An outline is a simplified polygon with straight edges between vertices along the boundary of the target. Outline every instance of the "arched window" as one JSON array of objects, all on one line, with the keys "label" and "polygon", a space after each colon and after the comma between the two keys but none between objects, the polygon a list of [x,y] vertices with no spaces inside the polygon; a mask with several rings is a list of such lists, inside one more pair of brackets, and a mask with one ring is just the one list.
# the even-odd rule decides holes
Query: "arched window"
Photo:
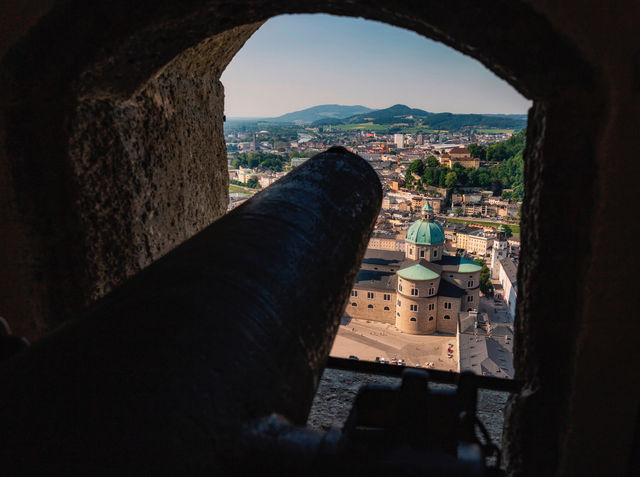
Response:
[{"label": "arched window", "polygon": [[373,309],[374,308],[372,304],[370,304],[369,303],[368,308]]},{"label": "arched window", "polygon": [[415,317],[411,317],[410,320],[410,321],[415,322],[417,321]]},{"label": "arched window", "polygon": [[433,321],[434,319],[433,315],[432,317],[431,315],[429,318],[429,321]]},{"label": "arched window", "polygon": [[353,302],[352,301],[351,306],[357,307],[357,303]]},{"label": "arched window", "polygon": [[385,311],[389,311],[391,309],[387,306],[385,306],[384,309]]},{"label": "arched window", "polygon": [[445,320],[449,320],[450,318],[450,316],[449,315],[445,315],[444,318]]}]

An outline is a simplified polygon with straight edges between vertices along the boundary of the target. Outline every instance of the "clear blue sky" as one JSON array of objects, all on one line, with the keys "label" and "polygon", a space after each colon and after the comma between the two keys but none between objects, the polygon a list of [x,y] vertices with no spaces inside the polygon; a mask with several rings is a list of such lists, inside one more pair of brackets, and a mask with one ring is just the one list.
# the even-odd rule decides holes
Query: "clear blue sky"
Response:
[{"label": "clear blue sky", "polygon": [[478,62],[440,43],[430,40],[410,31],[368,20],[317,14],[313,15],[284,15],[269,20],[251,37],[225,70],[221,79],[225,87],[225,112],[228,117],[264,117],[275,116],[321,104],[361,105],[379,109],[399,103],[433,112],[476,113],[526,113],[531,103]]}]

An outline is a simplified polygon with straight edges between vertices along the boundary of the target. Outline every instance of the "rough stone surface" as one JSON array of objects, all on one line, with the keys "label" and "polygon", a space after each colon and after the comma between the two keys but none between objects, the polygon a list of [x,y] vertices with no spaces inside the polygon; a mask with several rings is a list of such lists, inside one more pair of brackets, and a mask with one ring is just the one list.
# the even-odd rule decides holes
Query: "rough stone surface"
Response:
[{"label": "rough stone surface", "polygon": [[[392,377],[371,375],[332,369],[326,369],[323,374],[318,387],[307,423],[310,428],[322,431],[326,431],[332,428],[341,430],[348,417],[359,389],[366,384],[378,384],[386,386],[398,386],[402,379]],[[493,442],[499,446],[501,441],[504,419],[503,413],[507,399],[508,393],[495,391],[481,390],[478,397],[478,416],[487,429]],[[446,388],[451,386],[443,384],[431,383],[432,388]]]},{"label": "rough stone surface", "polygon": [[86,99],[79,104],[74,119],[68,154],[77,177],[82,178],[77,205],[87,246],[86,257],[88,279],[93,286],[89,299],[98,298],[210,223],[225,212],[228,199],[228,180],[222,125],[223,87],[214,74],[194,74],[181,69],[169,67],[129,100],[115,103],[105,99]]},{"label": "rough stone surface", "polygon": [[[161,117],[166,111],[152,102],[156,95],[186,114],[169,85],[153,81],[178,55],[233,27],[248,25],[214,55],[195,55],[196,65],[212,69],[214,78],[252,32],[250,25],[281,13],[321,12],[357,16],[401,26],[445,43],[479,60],[534,102],[529,124],[522,231],[523,251],[519,278],[519,301],[515,345],[516,375],[526,383],[523,392],[511,400],[504,445],[512,475],[622,475],[630,455],[640,390],[637,380],[630,380],[626,370],[638,368],[635,340],[639,333],[634,305],[635,283],[630,277],[640,265],[633,249],[640,230],[631,213],[637,209],[637,119],[640,115],[640,38],[637,34],[640,3],[630,0],[613,3],[606,0],[556,2],[545,0],[479,2],[471,0],[409,2],[353,1],[276,2],[195,0],[191,2],[68,2],[8,1],[9,16],[0,30],[0,308],[15,330],[35,338],[83,307],[97,293],[110,287],[180,238],[180,227],[195,220],[196,212],[184,210],[173,227],[168,216],[136,222],[122,239],[101,229],[111,228],[104,198],[96,197],[96,213],[88,214],[92,201],[82,202],[81,192],[112,193],[115,187],[80,178],[70,158],[69,139],[84,128],[94,137],[81,141],[95,154],[105,144],[110,133],[126,134],[127,125],[112,126],[114,110],[137,127],[175,124]],[[118,198],[118,206],[133,208],[113,215],[125,218],[113,230],[118,232],[145,202],[129,196],[134,180]],[[174,173],[161,180],[143,166],[129,168],[143,173],[139,186],[174,184]],[[136,163],[152,136],[123,140]],[[126,256],[131,250],[108,250],[110,239],[121,248],[141,243],[145,234],[155,239],[136,256]],[[170,225],[157,236],[143,230],[160,223]],[[124,101],[151,101],[148,109],[139,104],[126,111]],[[220,89],[195,82],[203,93]],[[90,115],[78,123],[73,121],[77,111]],[[176,205],[180,191],[166,193]],[[613,349],[621,366],[610,364]],[[114,159],[114,164],[126,163],[128,156]],[[203,133],[216,127],[202,125]],[[86,237],[96,237],[96,246]],[[108,265],[114,272],[100,270]]]},{"label": "rough stone surface", "polygon": [[[0,295],[0,312],[10,321],[15,332],[34,340],[95,300],[225,213],[228,200],[228,176],[226,172],[226,151],[223,134],[224,92],[219,76],[236,51],[259,25],[246,25],[209,38],[183,52],[158,71],[128,97],[99,89],[89,80],[58,101],[73,101],[63,109],[50,98],[34,105],[31,98],[20,100],[3,110],[5,121],[11,124],[2,164],[4,229],[1,262],[9,272],[2,277],[1,288],[8,291]],[[38,141],[22,143],[17,136],[38,137]],[[44,125],[46,119],[56,121],[53,125]],[[21,123],[19,115],[30,119]]]}]

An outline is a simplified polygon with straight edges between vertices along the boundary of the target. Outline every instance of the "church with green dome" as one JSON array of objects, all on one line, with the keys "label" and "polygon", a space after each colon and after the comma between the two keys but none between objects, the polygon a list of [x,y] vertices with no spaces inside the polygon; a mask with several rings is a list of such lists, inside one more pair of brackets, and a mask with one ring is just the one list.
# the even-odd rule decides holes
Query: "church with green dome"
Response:
[{"label": "church with green dome", "polygon": [[478,310],[481,266],[466,258],[446,254],[444,250],[445,237],[441,225],[435,221],[432,207],[427,200],[422,210],[422,217],[410,226],[406,234],[404,252],[367,249],[345,313],[352,317],[394,324],[399,331],[411,334],[457,333],[459,313]]}]

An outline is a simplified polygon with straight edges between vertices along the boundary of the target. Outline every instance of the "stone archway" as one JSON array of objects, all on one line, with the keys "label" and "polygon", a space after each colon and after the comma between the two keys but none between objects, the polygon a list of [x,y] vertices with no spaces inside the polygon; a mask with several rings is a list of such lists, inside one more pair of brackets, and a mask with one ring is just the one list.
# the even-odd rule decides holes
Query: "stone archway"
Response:
[{"label": "stone archway", "polygon": [[[590,241],[572,241],[568,248],[565,237],[588,236],[596,170],[595,151],[604,100],[597,71],[587,63],[560,30],[528,4],[501,1],[485,4],[472,1],[399,3],[389,6],[381,2],[309,2],[298,6],[285,1],[266,4],[258,0],[229,3],[202,0],[182,4],[157,6],[155,2],[112,2],[95,5],[67,1],[63,6],[38,5],[29,31],[19,31],[2,46],[7,48],[0,65],[1,95],[0,202],[1,206],[0,288],[12,291],[0,297],[0,310],[18,332],[34,338],[51,329],[209,223],[223,212],[227,197],[222,130],[223,89],[218,79],[227,63],[264,20],[281,13],[328,13],[359,16],[403,27],[445,43],[477,59],[535,103],[530,113],[526,162],[526,200],[523,210],[523,265],[519,272],[520,299],[515,361],[518,376],[526,382],[526,392],[515,400],[507,449],[514,469],[555,469],[561,438],[560,417],[568,404],[561,396],[567,395],[571,366],[556,366],[556,361],[571,363],[574,351],[572,337],[581,315],[583,293],[579,278],[585,276]],[[552,448],[535,459],[528,457],[528,447]],[[531,317],[553,315],[558,319],[541,325]],[[555,206],[560,202],[573,213],[562,219]],[[592,172],[569,177],[568,172],[578,167]],[[553,359],[545,352],[550,346],[557,350]],[[570,272],[578,281],[563,280]]]}]

